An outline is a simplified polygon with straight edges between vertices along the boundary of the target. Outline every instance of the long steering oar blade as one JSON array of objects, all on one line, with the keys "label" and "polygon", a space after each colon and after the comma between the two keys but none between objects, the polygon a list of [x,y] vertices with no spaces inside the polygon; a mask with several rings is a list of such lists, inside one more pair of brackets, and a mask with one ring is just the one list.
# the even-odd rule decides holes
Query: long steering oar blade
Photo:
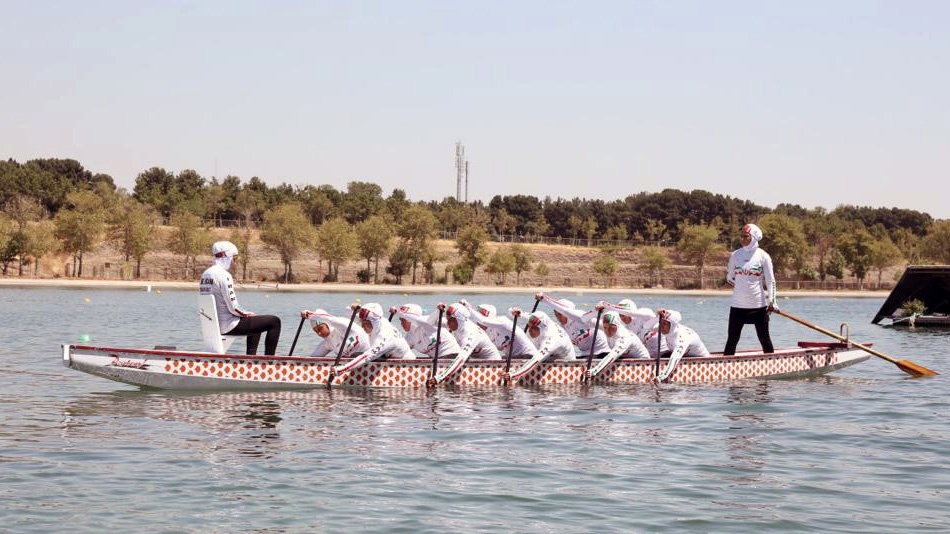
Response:
[{"label": "long steering oar blade", "polygon": [[307,317],[302,317],[299,324],[289,352],[287,356],[292,356],[300,334],[303,325]]},{"label": "long steering oar blade", "polygon": [[340,362],[344,348],[347,342],[350,331],[355,318],[359,311],[361,306],[355,306],[353,310],[347,327],[333,365],[330,370],[326,386],[329,389],[335,377],[334,369]]},{"label": "long steering oar blade", "polygon": [[886,360],[894,364],[904,372],[914,376],[931,376],[938,375],[939,373],[908,360],[899,360],[861,344],[851,341],[846,338],[787,313],[778,309],[773,310],[773,311],[802,325],[849,344],[871,354]]},{"label": "long steering oar blade", "polygon": [[441,342],[442,320],[443,318],[444,308],[440,307],[439,310],[437,325],[436,342],[435,352],[433,357],[431,373],[429,380],[427,382],[427,387],[433,387],[437,384],[436,379],[438,368],[438,361]]},{"label": "long steering oar blade", "polygon": [[[517,328],[517,324],[519,317],[518,315],[515,315],[513,319],[513,323],[511,335],[511,339],[509,341],[509,348],[508,353],[506,357],[506,362],[503,376],[508,377],[509,372],[512,358],[513,350]],[[504,385],[508,385],[508,379],[506,378],[502,381],[504,381]],[[535,310],[537,306],[537,300],[536,303]]]},{"label": "long steering oar blade", "polygon": [[591,346],[589,354],[587,360],[586,365],[586,369],[583,380],[585,382],[587,382],[588,377],[592,363],[593,358],[596,344],[596,340],[599,329],[601,317],[603,311],[603,307],[598,307],[598,311],[595,325],[593,337],[591,341]]}]

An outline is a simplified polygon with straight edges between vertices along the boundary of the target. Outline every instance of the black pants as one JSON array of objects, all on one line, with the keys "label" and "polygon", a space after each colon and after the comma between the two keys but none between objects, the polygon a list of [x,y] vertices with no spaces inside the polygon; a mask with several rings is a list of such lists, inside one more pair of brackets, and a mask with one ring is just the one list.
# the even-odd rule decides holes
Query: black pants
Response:
[{"label": "black pants", "polygon": [[276,350],[281,330],[281,322],[278,317],[270,315],[256,315],[248,317],[242,317],[237,325],[224,335],[236,336],[245,335],[247,344],[246,355],[257,355],[257,350],[262,332],[267,332],[265,340],[265,355],[274,355]]},{"label": "black pants", "polygon": [[768,325],[769,323],[769,315],[766,307],[750,309],[731,307],[730,309],[728,329],[728,336],[723,355],[734,355],[741,333],[742,329],[745,324],[751,324],[755,325],[756,333],[761,344],[764,353],[773,353],[774,349],[770,337]]}]

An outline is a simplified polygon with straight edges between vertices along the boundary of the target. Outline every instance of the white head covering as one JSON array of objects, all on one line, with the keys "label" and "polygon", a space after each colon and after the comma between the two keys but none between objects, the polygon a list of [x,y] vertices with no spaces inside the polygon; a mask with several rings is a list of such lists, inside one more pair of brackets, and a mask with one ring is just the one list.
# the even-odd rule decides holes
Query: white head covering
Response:
[{"label": "white head covering", "polygon": [[758,242],[762,239],[763,235],[762,231],[757,225],[749,223],[742,228],[742,232],[748,232],[751,237],[751,241],[749,245],[743,248],[746,250],[751,251],[758,247]]},{"label": "white head covering", "polygon": [[468,308],[462,304],[458,302],[452,304],[446,308],[446,312],[447,316],[455,316],[459,321],[467,320],[472,316]]},{"label": "white head covering", "polygon": [[[623,308],[627,311],[631,312],[637,309],[636,303],[630,299],[621,299],[617,304],[618,307]],[[623,311],[619,311],[619,313],[624,315],[628,315],[630,314]]]},{"label": "white head covering", "polygon": [[220,266],[226,270],[230,269],[233,257],[238,256],[238,249],[231,241],[218,241],[212,244],[212,254],[215,264]]},{"label": "white head covering", "polygon": [[372,326],[372,332],[369,334],[371,342],[380,334],[383,322],[382,318],[383,314],[381,306],[377,303],[369,303],[362,306],[359,311],[359,316],[361,320],[366,320],[370,322]]},{"label": "white head covering", "polygon": [[540,331],[540,335],[542,339],[547,335],[549,329],[553,327],[552,319],[543,311],[536,311],[528,314],[527,324],[530,326],[537,326]]},{"label": "white head covering", "polygon": [[420,305],[411,303],[407,303],[397,308],[397,314],[407,313],[417,315],[422,315],[422,309]]},{"label": "white head covering", "polygon": [[309,318],[310,323],[313,328],[317,327],[321,324],[326,324],[330,327],[330,323],[326,320],[329,315],[324,309],[316,309],[313,313]]},{"label": "white head covering", "polygon": [[476,309],[480,315],[490,318],[496,316],[497,311],[495,306],[490,304],[479,304]]}]

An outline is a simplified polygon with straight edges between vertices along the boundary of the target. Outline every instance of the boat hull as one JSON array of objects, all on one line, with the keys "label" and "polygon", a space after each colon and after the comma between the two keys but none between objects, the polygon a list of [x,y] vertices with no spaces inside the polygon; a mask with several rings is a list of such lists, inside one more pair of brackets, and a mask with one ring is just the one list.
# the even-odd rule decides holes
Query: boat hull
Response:
[{"label": "boat hull", "polygon": [[[226,355],[197,352],[63,345],[63,365],[80,371],[140,387],[176,390],[251,390],[306,389],[326,386],[333,359],[304,357]],[[818,376],[868,360],[869,354],[838,343],[803,343],[799,347],[779,350],[772,354],[741,352],[733,356],[714,355],[702,358],[684,358],[671,376],[670,382],[679,383],[721,382],[752,378],[780,379]],[[376,361],[334,378],[334,387],[367,387],[412,388],[424,387],[430,374],[431,359]],[[574,384],[582,382],[586,366],[586,359],[544,362],[518,381],[521,385]],[[651,382],[655,375],[656,360],[636,359],[621,359],[607,368],[593,380],[593,384],[630,384]],[[504,362],[469,360],[468,364],[444,383],[468,386],[503,386]],[[514,360],[511,367],[516,370],[524,361]]]}]

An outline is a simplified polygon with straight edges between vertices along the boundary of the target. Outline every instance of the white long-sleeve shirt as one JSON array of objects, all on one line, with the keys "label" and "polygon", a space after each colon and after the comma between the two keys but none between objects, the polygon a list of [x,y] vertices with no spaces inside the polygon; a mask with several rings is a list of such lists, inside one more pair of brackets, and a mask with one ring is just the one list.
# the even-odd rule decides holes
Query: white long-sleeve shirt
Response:
[{"label": "white long-sleeve shirt", "polygon": [[[482,313],[480,309],[487,309],[486,307],[478,308],[462,300],[472,313],[471,316],[477,325],[481,326],[502,355],[507,355],[510,349],[513,356],[523,356],[532,357],[537,354],[537,349],[523,329],[519,328],[515,329],[513,319],[506,316],[489,313]],[[514,339],[512,339],[512,331],[514,331]],[[511,308],[508,313],[511,314]]]},{"label": "white long-sleeve shirt", "polygon": [[669,345],[672,349],[672,353],[666,367],[657,378],[662,381],[667,379],[672,373],[680,361],[684,356],[695,357],[707,357],[711,355],[696,332],[690,328],[680,324],[676,317],[671,319],[671,328],[669,333],[665,336]]},{"label": "white long-sleeve shirt", "polygon": [[218,264],[214,264],[203,272],[200,280],[199,289],[201,295],[212,294],[215,298],[215,304],[221,333],[226,334],[236,327],[241,317],[253,315],[252,313],[241,309],[238,303],[234,289],[234,283],[233,278],[229,272]]},{"label": "white long-sleeve shirt", "polygon": [[392,324],[383,318],[381,308],[378,304],[372,303],[363,307],[360,312],[366,311],[366,318],[373,326],[368,336],[370,345],[368,349],[345,364],[336,366],[333,371],[337,374],[357,368],[379,358],[386,356],[398,359],[415,359],[415,356],[405,339],[399,333]]},{"label": "white long-sleeve shirt", "polygon": [[531,340],[538,349],[538,354],[534,356],[519,369],[510,374],[510,378],[514,381],[524,376],[535,367],[547,359],[560,360],[572,360],[576,359],[574,348],[570,338],[565,330],[544,312],[537,311],[528,315],[529,322],[532,316],[537,317],[538,321],[539,335]]},{"label": "white long-sleeve shirt", "polygon": [[349,325],[350,331],[345,344],[342,349],[341,358],[350,358],[362,353],[369,347],[369,338],[356,319],[350,324],[349,319],[332,315],[321,309],[316,309],[310,317],[311,326],[319,322],[324,322],[329,326],[330,334],[325,338],[318,336],[319,342],[311,354],[314,357],[335,356],[343,345],[344,335]]},{"label": "white long-sleeve shirt", "polygon": [[586,313],[559,300],[554,299],[547,295],[543,295],[541,299],[550,304],[554,309],[568,318],[567,323],[564,327],[573,343],[583,355],[589,355],[592,342],[594,343],[594,355],[608,353],[610,349],[603,331],[597,328],[596,340],[594,336],[596,313],[592,311]]},{"label": "white long-sleeve shirt", "polygon": [[459,345],[451,332],[443,324],[437,329],[438,312],[427,315],[414,313],[403,305],[396,309],[396,318],[404,319],[412,323],[409,331],[405,333],[405,339],[412,349],[431,358],[435,356],[436,343],[439,342],[439,349],[438,353],[440,357],[456,355],[461,351]]},{"label": "white long-sleeve shirt", "polygon": [[727,270],[727,280],[733,287],[731,306],[736,308],[751,309],[766,307],[775,301],[776,287],[771,258],[763,249],[756,247],[744,247],[734,251],[730,257]]},{"label": "white long-sleeve shirt", "polygon": [[[607,339],[611,346],[610,352],[603,358],[591,370],[591,377],[596,376],[604,369],[616,360],[622,357],[649,358],[650,354],[638,337],[627,329],[617,317],[612,321],[617,327],[612,336],[608,334]],[[608,312],[614,314],[617,312]]]}]

